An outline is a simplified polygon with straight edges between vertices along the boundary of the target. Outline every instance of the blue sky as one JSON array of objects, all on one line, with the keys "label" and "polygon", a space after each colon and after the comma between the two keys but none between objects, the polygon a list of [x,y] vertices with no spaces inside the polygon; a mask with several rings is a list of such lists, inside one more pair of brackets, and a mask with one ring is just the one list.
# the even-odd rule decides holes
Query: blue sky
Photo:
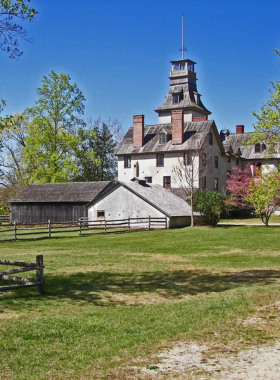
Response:
[{"label": "blue sky", "polygon": [[20,48],[25,52],[18,61],[10,60],[7,54],[0,52],[1,81],[0,88],[0,99],[7,99],[7,105],[4,114],[24,111],[25,108],[33,106],[36,96],[36,88],[40,86],[43,75],[47,75],[52,70],[69,74],[85,95],[85,118],[118,119],[126,131],[131,125],[133,114],[145,114],[145,124],[157,124],[157,115],[154,111],[163,101],[168,92],[169,84],[170,60],[181,59],[181,18],[183,13],[185,20],[185,46],[187,50],[187,57],[195,61],[198,80],[198,90],[201,94],[204,105],[210,110],[219,130],[226,128],[234,132],[236,124],[245,124],[245,131],[252,131],[255,118],[251,113],[255,111],[260,112],[261,105],[269,96],[270,82],[279,80],[280,58],[274,54],[274,48],[280,48],[280,29],[279,24],[280,4],[278,0],[131,0],[74,0],[31,0],[31,4],[39,13],[33,23],[23,23],[33,41],[32,45],[20,40]]}]

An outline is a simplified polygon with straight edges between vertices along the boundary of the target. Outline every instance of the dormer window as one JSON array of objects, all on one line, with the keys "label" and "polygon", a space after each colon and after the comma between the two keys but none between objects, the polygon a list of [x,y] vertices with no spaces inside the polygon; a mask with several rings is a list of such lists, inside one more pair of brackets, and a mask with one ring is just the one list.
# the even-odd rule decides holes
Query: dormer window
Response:
[{"label": "dormer window", "polygon": [[196,97],[196,102],[199,106],[200,102],[200,95],[197,94]]},{"label": "dormer window", "polygon": [[266,148],[266,144],[262,143],[263,144],[257,143],[255,145],[255,153],[262,153]]},{"label": "dormer window", "polygon": [[160,133],[159,136],[159,143],[161,144],[165,144],[166,142],[166,137],[165,133]]}]

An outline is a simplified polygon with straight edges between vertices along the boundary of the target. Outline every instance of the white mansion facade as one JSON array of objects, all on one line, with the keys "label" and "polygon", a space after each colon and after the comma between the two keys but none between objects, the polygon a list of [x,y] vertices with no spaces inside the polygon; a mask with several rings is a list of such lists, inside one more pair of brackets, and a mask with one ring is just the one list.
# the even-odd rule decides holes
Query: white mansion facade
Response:
[{"label": "white mansion facade", "polygon": [[158,184],[166,188],[179,189],[181,185],[176,177],[177,169],[181,165],[190,165],[189,159],[190,155],[196,156],[192,162],[194,170],[199,174],[195,180],[195,187],[200,189],[215,190],[221,193],[225,192],[228,173],[233,173],[232,169],[237,166],[243,169],[249,162],[253,171],[254,166],[268,165],[278,169],[278,162],[280,162],[280,155],[276,155],[268,161],[266,157],[266,144],[246,145],[242,144],[250,139],[250,133],[244,133],[244,125],[236,125],[236,133],[230,133],[227,129],[219,132],[214,121],[207,118],[212,114],[202,103],[201,96],[197,91],[195,63],[188,58],[171,62],[170,84],[168,93],[162,104],[154,111],[158,113],[158,125],[144,125],[144,115],[133,116],[133,125],[128,131],[115,152],[118,158],[118,180],[127,182],[134,178],[145,179],[147,183]]}]

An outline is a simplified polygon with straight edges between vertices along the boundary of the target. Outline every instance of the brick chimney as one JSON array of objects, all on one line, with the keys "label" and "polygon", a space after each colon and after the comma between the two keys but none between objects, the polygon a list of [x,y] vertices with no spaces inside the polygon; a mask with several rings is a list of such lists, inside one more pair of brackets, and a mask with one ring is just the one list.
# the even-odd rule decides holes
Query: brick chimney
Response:
[{"label": "brick chimney", "polygon": [[172,110],[171,120],[172,126],[172,144],[174,145],[183,143],[183,137],[184,123],[183,118],[184,120],[184,111],[181,109],[175,109],[177,110]]},{"label": "brick chimney", "polygon": [[236,134],[243,134],[244,132],[244,125],[236,125]]},{"label": "brick chimney", "polygon": [[133,147],[136,148],[142,147],[144,144],[144,115],[134,115],[133,118]]}]

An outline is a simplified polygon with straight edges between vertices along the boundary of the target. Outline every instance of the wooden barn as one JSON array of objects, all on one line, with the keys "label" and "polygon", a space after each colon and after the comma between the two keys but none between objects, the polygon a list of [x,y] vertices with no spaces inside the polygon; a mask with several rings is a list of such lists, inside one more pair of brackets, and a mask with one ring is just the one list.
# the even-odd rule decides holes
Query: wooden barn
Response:
[{"label": "wooden barn", "polygon": [[88,208],[85,206],[92,201],[96,196],[112,185],[111,181],[100,181],[98,182],[83,182],[61,183],[30,185],[10,201],[11,213],[11,222],[24,223],[47,223],[49,219],[52,222],[64,222],[77,221],[81,217],[88,217]]}]

